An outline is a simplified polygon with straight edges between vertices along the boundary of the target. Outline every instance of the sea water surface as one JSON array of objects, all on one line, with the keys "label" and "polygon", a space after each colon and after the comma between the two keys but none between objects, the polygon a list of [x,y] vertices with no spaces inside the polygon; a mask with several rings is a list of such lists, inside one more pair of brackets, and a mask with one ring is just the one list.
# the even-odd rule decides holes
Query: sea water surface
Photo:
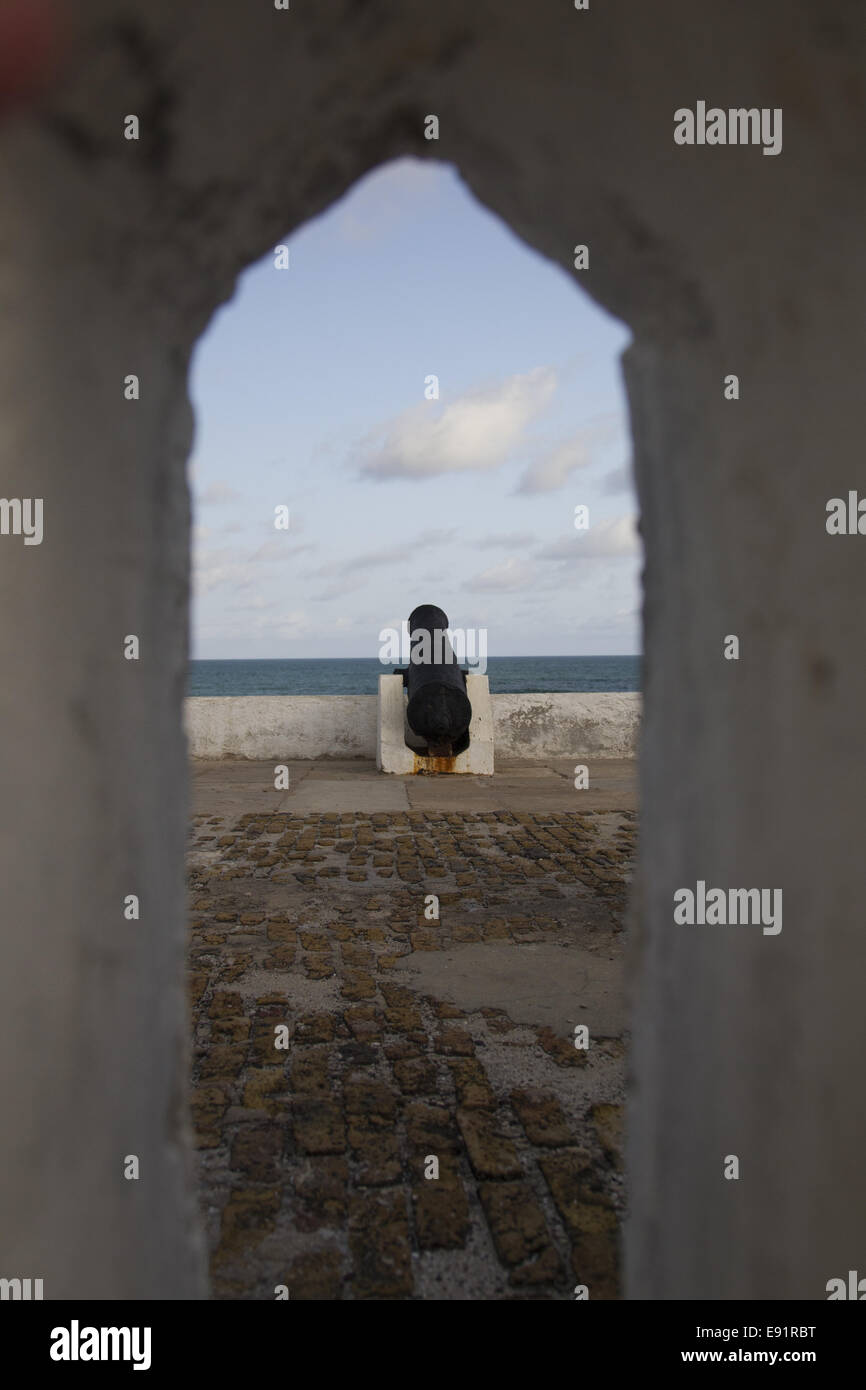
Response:
[{"label": "sea water surface", "polygon": [[[379,675],[395,669],[374,658],[362,658],[193,660],[190,664],[188,694],[192,696],[294,695],[330,695],[377,694]],[[611,692],[632,692],[641,690],[641,658],[637,656],[554,656],[550,657],[488,657],[486,670],[492,693]]]}]

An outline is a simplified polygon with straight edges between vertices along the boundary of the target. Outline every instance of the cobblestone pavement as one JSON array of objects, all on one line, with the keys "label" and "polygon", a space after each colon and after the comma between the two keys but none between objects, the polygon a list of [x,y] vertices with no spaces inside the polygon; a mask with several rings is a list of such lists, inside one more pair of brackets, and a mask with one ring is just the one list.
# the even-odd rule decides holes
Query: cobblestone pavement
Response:
[{"label": "cobblestone pavement", "polygon": [[[618,1297],[618,1226],[622,1214],[621,1131],[625,1039],[620,1026],[591,1030],[588,1049],[574,1046],[582,1001],[558,1027],[540,1023],[543,990],[508,1007],[462,1008],[444,990],[422,993],[405,967],[429,954],[483,942],[530,972],[542,944],[576,952],[610,971],[620,962],[625,888],[635,841],[635,816],[626,810],[593,814],[411,812],[199,815],[193,820],[190,848],[191,928],[189,985],[193,1008],[193,1109],[215,1298],[272,1299],[283,1284],[290,1299],[572,1299],[576,1284],[586,1284],[590,1299]],[[439,921],[424,917],[428,895],[438,896]]]}]

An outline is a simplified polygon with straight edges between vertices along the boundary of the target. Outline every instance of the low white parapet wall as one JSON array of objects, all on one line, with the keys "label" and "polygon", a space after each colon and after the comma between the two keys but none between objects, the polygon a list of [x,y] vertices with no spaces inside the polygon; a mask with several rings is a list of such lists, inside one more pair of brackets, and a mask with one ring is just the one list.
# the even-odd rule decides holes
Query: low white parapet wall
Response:
[{"label": "low white parapet wall", "polygon": [[[377,697],[373,695],[190,697],[185,701],[185,724],[190,756],[197,758],[305,760],[330,758],[375,760],[377,744]],[[573,757],[627,758],[636,756],[642,697],[637,693],[556,693],[552,694],[494,694],[492,698],[494,722],[494,752],[497,760]]]},{"label": "low white parapet wall", "polygon": [[641,695],[637,693],[602,693],[494,694],[492,698],[494,717],[494,750],[496,758],[531,759],[574,757],[628,758],[636,756],[641,712]]}]

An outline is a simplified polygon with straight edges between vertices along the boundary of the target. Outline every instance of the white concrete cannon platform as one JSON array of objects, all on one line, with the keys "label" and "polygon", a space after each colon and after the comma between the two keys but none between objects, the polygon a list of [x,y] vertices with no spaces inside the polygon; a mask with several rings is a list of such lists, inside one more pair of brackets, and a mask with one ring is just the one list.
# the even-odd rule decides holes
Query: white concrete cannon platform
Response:
[{"label": "white concrete cannon platform", "polygon": [[463,752],[447,758],[427,756],[422,750],[424,741],[414,735],[408,723],[406,701],[402,676],[384,674],[379,677],[377,746],[377,768],[382,772],[399,775],[434,774],[452,774],[492,776],[494,771],[494,749],[493,716],[487,675],[469,674],[466,678],[466,691],[472,707],[472,715],[469,731],[469,746]]}]

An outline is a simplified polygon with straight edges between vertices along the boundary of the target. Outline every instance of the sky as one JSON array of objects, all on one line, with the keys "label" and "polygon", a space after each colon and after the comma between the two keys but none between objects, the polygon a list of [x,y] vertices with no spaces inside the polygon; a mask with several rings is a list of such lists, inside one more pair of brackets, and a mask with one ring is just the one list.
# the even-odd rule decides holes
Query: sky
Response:
[{"label": "sky", "polygon": [[[398,628],[419,602],[444,607],[452,629],[486,628],[488,656],[638,653],[641,554],[631,473],[631,445],[619,359],[630,333],[578,288],[579,272],[568,273],[528,247],[472,196],[452,165],[402,158],[374,170],[322,215],[287,237],[288,269],[279,269],[277,248],[240,276],[234,297],[217,312],[195,349],[190,384],[197,428],[189,468],[194,512],[192,658],[379,656],[382,629]],[[588,528],[575,529],[575,507],[588,507]]]}]

